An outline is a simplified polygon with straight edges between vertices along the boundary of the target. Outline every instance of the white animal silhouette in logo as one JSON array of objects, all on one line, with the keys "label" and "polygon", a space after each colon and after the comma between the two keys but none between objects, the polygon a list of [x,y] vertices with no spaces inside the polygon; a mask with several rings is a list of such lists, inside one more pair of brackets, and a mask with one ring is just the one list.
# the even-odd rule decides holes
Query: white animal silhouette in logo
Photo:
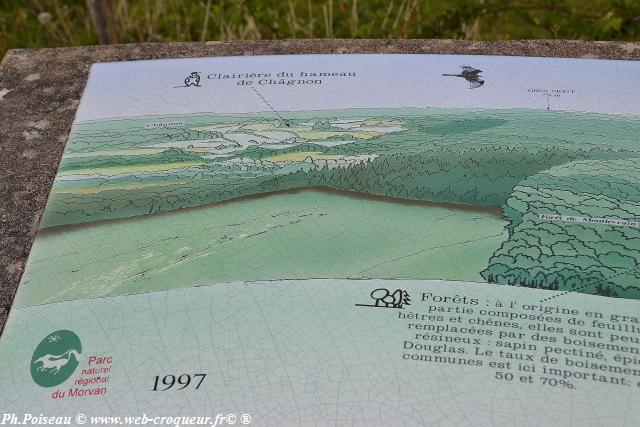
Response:
[{"label": "white animal silhouette in logo", "polygon": [[37,371],[49,371],[55,376],[60,370],[62,368],[68,364],[72,356],[79,362],[80,357],[80,353],[72,348],[59,355],[55,355],[47,354],[39,358],[33,362],[34,365],[40,363],[43,365],[39,367],[38,366]]}]

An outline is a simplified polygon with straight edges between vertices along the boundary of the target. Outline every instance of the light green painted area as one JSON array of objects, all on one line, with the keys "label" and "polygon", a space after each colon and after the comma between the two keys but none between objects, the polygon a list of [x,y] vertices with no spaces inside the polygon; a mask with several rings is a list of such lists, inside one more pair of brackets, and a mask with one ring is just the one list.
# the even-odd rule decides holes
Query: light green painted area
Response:
[{"label": "light green painted area", "polygon": [[391,199],[361,198],[342,193],[306,190],[292,193],[282,193],[197,208],[177,210],[161,214],[61,228],[57,231],[41,232],[35,241],[16,303],[18,307],[67,300],[139,293],[233,281],[271,280],[289,278],[429,278],[475,281],[484,281],[479,274],[492,254],[507,237],[504,220],[492,209],[464,209],[428,203],[404,203]]},{"label": "light green painted area", "polygon": [[[497,364],[506,362],[497,349],[489,356],[476,356],[472,337],[480,338],[483,348],[494,348],[499,333],[526,334],[525,341],[538,344],[533,351],[521,351],[537,360],[544,356],[545,346],[530,339],[540,325],[535,311],[516,320],[520,329],[470,323],[488,316],[479,314],[480,309],[494,309],[497,301],[506,305],[501,311],[515,313],[520,306],[540,306],[540,301],[556,293],[537,289],[451,281],[415,280],[369,280],[321,279],[219,284],[120,297],[70,301],[13,310],[0,341],[0,406],[23,413],[64,414],[103,414],[109,410],[123,414],[147,413],[156,416],[175,416],[188,408],[203,408],[204,414],[239,411],[258,415],[250,426],[263,426],[266,414],[279,414],[272,427],[322,425],[334,417],[339,425],[498,426],[635,426],[640,416],[639,405],[630,405],[629,411],[620,411],[621,404],[638,401],[633,374],[634,387],[610,384],[590,379],[569,380],[577,388],[549,387],[536,377],[533,383],[494,381]],[[74,398],[50,399],[53,389],[45,389],[32,380],[28,365],[40,340],[59,330],[71,331],[81,338],[83,357],[74,375],[57,388],[64,391],[73,388],[92,355],[114,356],[106,394]],[[550,309],[557,306],[578,312],[597,311],[605,319],[638,318],[640,302],[573,293],[544,306]],[[157,372],[202,372],[208,375],[196,393],[188,389],[151,392]],[[444,316],[444,321],[400,318],[400,314],[428,317],[435,304],[421,299],[423,292],[443,297],[477,299],[480,306],[436,304],[444,309],[464,306],[467,310]],[[411,304],[401,309],[362,307],[355,304],[373,304],[370,293],[376,288],[400,289],[410,294]],[[450,325],[452,330],[444,333],[459,341],[453,344],[415,338],[416,334],[442,335],[409,327],[413,322],[427,326]],[[503,416],[521,402],[513,396],[527,398],[515,422]],[[620,353],[611,347],[600,351],[613,367],[626,368],[613,360]],[[483,361],[482,366],[446,362],[448,357]],[[576,423],[575,412],[567,411],[573,405],[582,413],[593,404],[596,408]],[[491,336],[452,331],[454,326],[491,332]],[[594,336],[603,330],[588,320],[581,330]],[[382,423],[382,418],[397,420],[408,413],[415,416],[410,422]],[[571,353],[576,347],[559,339],[554,347]],[[424,349],[405,348],[404,340],[431,346]],[[549,416],[549,411],[539,411],[550,403],[563,410]],[[464,349],[465,354],[453,354],[442,346]],[[594,393],[607,399],[595,406]],[[431,360],[404,359],[408,357],[432,356]],[[615,411],[627,417],[616,424]],[[564,324],[575,315],[561,315]],[[296,413],[295,406],[304,408],[302,417]],[[512,311],[507,306],[512,301],[519,305]],[[452,324],[450,317],[461,319]]]},{"label": "light green painted area", "polygon": [[[591,218],[614,218],[631,221],[638,217],[638,176],[640,120],[636,117],[539,110],[353,109],[286,113],[286,122],[266,112],[226,116],[207,114],[164,117],[135,117],[75,124],[41,222],[41,239],[36,244],[36,259],[29,266],[18,299],[27,304],[151,291],[232,281],[275,280],[285,278],[413,278],[481,281],[639,299],[638,251],[640,235],[637,227],[588,226],[557,221],[541,224],[538,216],[555,212]],[[321,188],[360,194],[359,200],[327,193],[282,193]],[[511,232],[507,237],[496,206],[501,206]],[[183,123],[177,127],[146,128],[147,123]],[[78,153],[97,153],[90,157],[68,157]],[[150,148],[163,150],[152,154],[138,151]],[[385,203],[371,194],[389,197]]]}]

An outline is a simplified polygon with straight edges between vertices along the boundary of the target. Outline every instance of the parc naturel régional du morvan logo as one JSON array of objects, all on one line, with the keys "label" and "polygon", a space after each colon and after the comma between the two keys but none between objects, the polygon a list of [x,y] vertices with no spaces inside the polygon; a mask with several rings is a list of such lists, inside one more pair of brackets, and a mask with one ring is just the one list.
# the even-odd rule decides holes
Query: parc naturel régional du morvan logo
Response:
[{"label": "parc naturel r\u00e9gional du morvan logo", "polygon": [[30,370],[33,380],[39,385],[45,387],[51,387],[59,385],[70,377],[78,366],[82,350],[80,339],[76,334],[68,330],[60,330],[50,334],[42,340],[35,350],[32,357]]}]

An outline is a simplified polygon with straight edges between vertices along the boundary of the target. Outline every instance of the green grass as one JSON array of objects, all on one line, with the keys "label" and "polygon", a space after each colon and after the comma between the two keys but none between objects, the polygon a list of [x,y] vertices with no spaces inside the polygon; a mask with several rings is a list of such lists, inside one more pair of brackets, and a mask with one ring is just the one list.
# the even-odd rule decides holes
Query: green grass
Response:
[{"label": "green grass", "polygon": [[[171,0],[114,0],[113,14],[115,25],[111,42],[123,43],[142,42],[310,38],[447,38],[479,40],[537,38],[637,40],[640,34],[640,2],[633,0],[535,0],[529,1],[495,0],[285,0],[277,2],[261,0],[207,0],[193,1]],[[70,46],[97,44],[98,38],[85,0],[0,0],[0,58],[9,48]]]},{"label": "green grass", "polygon": [[101,155],[78,157],[65,157],[61,162],[59,168],[59,172],[77,171],[88,170],[91,172],[95,169],[104,168],[114,168],[130,166],[142,166],[160,164],[167,164],[200,161],[201,157],[194,154],[186,153],[182,150],[178,148],[171,148],[163,151],[157,154],[116,155],[108,156]]}]

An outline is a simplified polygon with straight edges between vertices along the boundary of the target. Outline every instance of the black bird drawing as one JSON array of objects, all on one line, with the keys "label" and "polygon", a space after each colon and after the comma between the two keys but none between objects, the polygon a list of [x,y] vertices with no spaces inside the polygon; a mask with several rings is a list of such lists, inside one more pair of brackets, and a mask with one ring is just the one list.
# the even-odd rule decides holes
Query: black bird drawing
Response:
[{"label": "black bird drawing", "polygon": [[443,76],[450,76],[459,77],[463,78],[469,82],[469,89],[473,89],[481,87],[484,83],[484,80],[482,80],[480,74],[482,71],[469,66],[461,66],[462,72],[459,74],[443,74]]}]

